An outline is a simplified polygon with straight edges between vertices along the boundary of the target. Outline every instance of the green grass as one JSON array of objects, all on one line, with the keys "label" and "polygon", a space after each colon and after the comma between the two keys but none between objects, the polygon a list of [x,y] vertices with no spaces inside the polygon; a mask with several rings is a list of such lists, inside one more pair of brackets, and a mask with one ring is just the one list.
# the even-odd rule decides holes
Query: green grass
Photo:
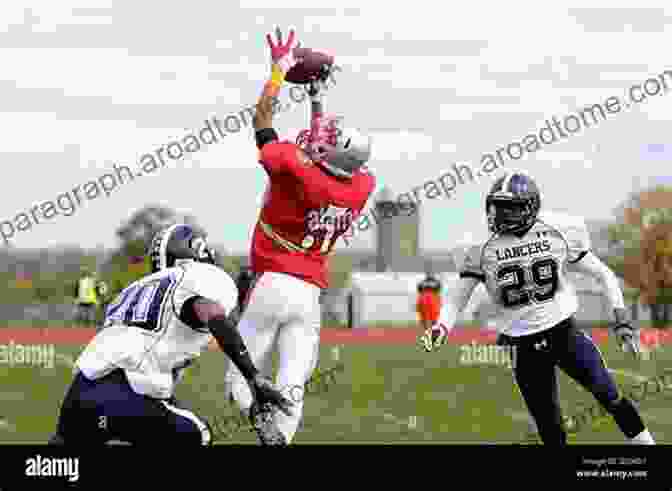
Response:
[{"label": "green grass", "polygon": [[[422,353],[413,346],[345,346],[340,348],[340,360],[345,364],[345,371],[336,375],[336,381],[326,393],[306,395],[303,426],[298,433],[294,443],[499,443],[505,444],[519,443],[527,431],[526,411],[507,367],[495,365],[466,365],[461,363],[459,347],[448,346],[431,355]],[[0,365],[1,392],[0,399],[0,443],[23,443],[44,442],[54,430],[58,408],[71,377],[72,368],[64,362],[59,362],[52,368]],[[178,390],[178,396],[206,418],[233,416],[235,411],[223,396],[224,355],[208,351]],[[667,393],[651,396],[640,404],[644,418],[658,443],[672,443],[672,419],[668,416],[672,387]],[[672,349],[658,351],[653,360],[639,363],[630,360],[611,344],[601,349],[610,368],[647,376],[663,371],[672,358]],[[598,443],[618,444],[624,441],[619,429],[608,419],[585,429],[570,441],[577,444]],[[593,405],[592,397],[561,373],[561,397],[565,414],[575,413],[584,405]],[[242,430],[223,443],[251,443],[255,441],[252,433]],[[336,364],[332,357],[332,347],[322,348],[320,367],[325,369]],[[636,383],[630,376],[615,372],[618,383],[624,388]],[[74,348],[56,347],[59,356],[76,356],[79,350]]]}]

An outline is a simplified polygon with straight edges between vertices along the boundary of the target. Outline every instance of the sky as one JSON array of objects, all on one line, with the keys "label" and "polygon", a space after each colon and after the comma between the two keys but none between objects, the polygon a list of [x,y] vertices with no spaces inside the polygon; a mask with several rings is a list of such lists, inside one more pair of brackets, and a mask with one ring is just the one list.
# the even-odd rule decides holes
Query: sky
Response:
[{"label": "sky", "polygon": [[[314,2],[232,2],[78,1],[4,2],[0,9],[0,87],[4,189],[0,196],[0,226],[7,237],[1,246],[39,247],[75,244],[85,247],[117,246],[114,230],[136,210],[147,204],[161,204],[196,216],[209,232],[211,240],[238,254],[247,250],[267,178],[258,163],[250,127],[147,175],[120,184],[108,194],[82,200],[69,217],[62,213],[18,231],[16,215],[114,170],[114,164],[137,168],[140,157],[200,127],[208,117],[224,118],[254,104],[270,71],[265,35],[277,26],[296,28],[298,39],[307,46],[332,52],[341,70],[327,95],[326,110],[373,134],[372,166],[379,185],[400,194],[439,177],[459,161],[478,168],[481,157],[540,129],[549,118],[573,114],[578,108],[626,94],[628,88],[669,70],[669,37],[672,9],[664,3],[637,2],[642,7],[602,8],[607,2],[556,2],[461,3],[455,10],[446,3],[419,0],[403,5],[341,1],[338,9],[313,7]],[[633,189],[668,179],[672,149],[672,95],[662,93],[506,165],[530,172],[543,191],[544,206],[593,219],[607,219]],[[435,199],[422,204],[422,248],[440,251],[486,238],[484,199],[493,178],[497,173],[457,188],[451,199]],[[277,130],[284,136],[293,137],[308,121],[308,104],[286,102],[287,109],[277,117]],[[374,246],[374,232],[360,232],[349,246],[359,250]],[[286,89],[280,98],[290,101]]]}]

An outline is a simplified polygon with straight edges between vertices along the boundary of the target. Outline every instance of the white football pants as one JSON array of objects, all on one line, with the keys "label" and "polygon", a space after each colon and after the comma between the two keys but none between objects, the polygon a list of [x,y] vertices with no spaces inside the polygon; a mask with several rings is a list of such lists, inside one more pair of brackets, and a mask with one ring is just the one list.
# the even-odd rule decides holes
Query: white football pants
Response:
[{"label": "white football pants", "polygon": [[[278,370],[275,382],[287,399],[294,403],[291,417],[279,411],[275,414],[277,426],[291,444],[302,416],[305,385],[317,366],[319,353],[320,315],[320,288],[294,277],[279,273],[263,273],[252,287],[245,310],[238,325],[239,332],[247,347],[252,360],[262,374],[272,378],[272,358],[275,350],[278,354]],[[226,377],[233,398],[247,417],[252,402],[252,395],[248,385],[236,367],[232,363]]]}]

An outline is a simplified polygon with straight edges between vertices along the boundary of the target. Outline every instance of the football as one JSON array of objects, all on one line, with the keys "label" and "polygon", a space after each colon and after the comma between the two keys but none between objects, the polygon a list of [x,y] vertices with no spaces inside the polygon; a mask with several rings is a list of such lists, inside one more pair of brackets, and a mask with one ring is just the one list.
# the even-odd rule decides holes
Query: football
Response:
[{"label": "football", "polygon": [[314,50],[307,48],[296,48],[294,52],[295,57],[302,60],[291,68],[286,75],[285,80],[291,83],[298,84],[306,84],[320,75],[325,68],[330,68],[333,64],[334,60],[333,56]]}]

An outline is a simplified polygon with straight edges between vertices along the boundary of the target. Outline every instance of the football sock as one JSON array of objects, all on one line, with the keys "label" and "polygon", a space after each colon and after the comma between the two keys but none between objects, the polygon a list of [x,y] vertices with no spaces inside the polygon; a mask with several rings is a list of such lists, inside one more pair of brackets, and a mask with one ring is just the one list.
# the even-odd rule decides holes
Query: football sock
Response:
[{"label": "football sock", "polygon": [[634,437],[630,439],[631,444],[648,445],[655,445],[655,441],[649,431],[645,429],[645,430],[640,433]]},{"label": "football sock", "polygon": [[620,429],[629,440],[637,437],[643,433],[646,429],[638,411],[633,404],[628,398],[623,397],[618,401],[610,404],[607,408],[608,412],[612,415],[616,423]]}]

